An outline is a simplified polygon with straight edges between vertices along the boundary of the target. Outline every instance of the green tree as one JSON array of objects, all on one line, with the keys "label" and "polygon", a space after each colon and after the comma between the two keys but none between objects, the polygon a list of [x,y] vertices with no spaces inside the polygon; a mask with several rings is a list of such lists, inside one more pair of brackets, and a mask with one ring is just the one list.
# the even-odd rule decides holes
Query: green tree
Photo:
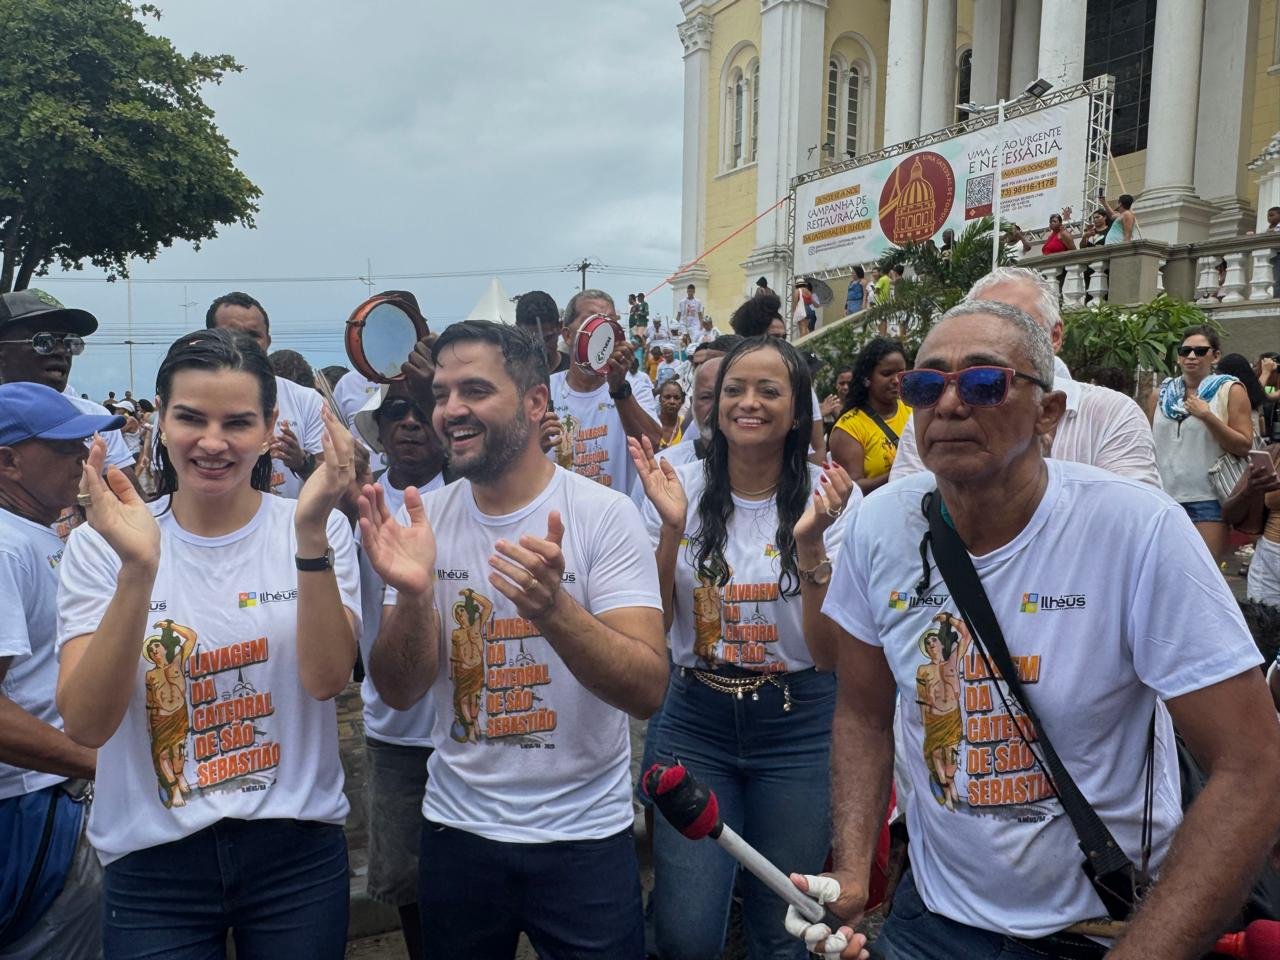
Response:
[{"label": "green tree", "polygon": [[135,9],[128,0],[0,0],[0,144],[0,293],[24,288],[55,261],[66,269],[81,269],[86,261],[114,275],[126,275],[130,257],[149,259],[178,239],[198,244],[216,235],[218,226],[237,223],[251,228],[260,191],[234,164],[235,153],[215,125],[212,111],[201,98],[201,87],[242,69],[230,55],[179,54],[168,40],[148,33],[139,17],[159,17],[158,9],[146,3]]}]

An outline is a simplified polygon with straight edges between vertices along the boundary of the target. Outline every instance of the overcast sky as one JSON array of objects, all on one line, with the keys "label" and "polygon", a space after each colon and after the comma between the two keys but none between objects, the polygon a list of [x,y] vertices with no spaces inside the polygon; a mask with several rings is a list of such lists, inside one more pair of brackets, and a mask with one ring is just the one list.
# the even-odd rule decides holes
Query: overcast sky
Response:
[{"label": "overcast sky", "polygon": [[[133,269],[133,339],[165,342],[201,324],[211,298],[236,287],[258,296],[270,313],[274,346],[299,348],[315,366],[346,362],[341,345],[343,322],[368,289],[358,278],[372,261],[373,289],[413,289],[434,327],[465,316],[488,285],[488,277],[390,280],[389,274],[494,271],[510,294],[545,288],[562,306],[579,279],[558,269],[584,256],[645,272],[595,274],[588,279],[624,300],[627,292],[651,289],[679,265],[682,65],[675,0],[364,0],[220,0],[160,0],[164,19],[147,27],[170,38],[181,52],[232,53],[246,69],[205,92],[221,130],[239,153],[239,167],[263,190],[256,230],[229,227],[197,252],[182,243]],[[72,384],[96,399],[129,388],[127,285],[83,280],[101,275],[87,270],[68,282],[58,273],[32,281],[68,304],[91,310],[103,324],[72,371]],[[149,397],[163,346],[134,347],[134,393]],[[261,278],[348,277],[338,282],[266,282]]]}]

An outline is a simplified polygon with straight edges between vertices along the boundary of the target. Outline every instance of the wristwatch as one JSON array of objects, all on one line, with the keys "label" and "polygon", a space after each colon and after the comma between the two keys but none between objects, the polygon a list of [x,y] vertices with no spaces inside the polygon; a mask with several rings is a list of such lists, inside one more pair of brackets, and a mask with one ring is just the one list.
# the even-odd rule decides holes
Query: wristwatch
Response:
[{"label": "wristwatch", "polygon": [[809,569],[799,569],[797,573],[801,580],[815,586],[824,586],[829,583],[832,576],[832,563],[829,558],[824,558],[813,567]]},{"label": "wristwatch", "polygon": [[610,390],[609,394],[610,398],[619,401],[625,400],[633,396],[633,392],[632,387],[629,381],[624,380],[622,384],[617,391]]},{"label": "wristwatch", "polygon": [[332,569],[334,555],[330,546],[320,558],[304,558],[295,556],[296,569],[301,572],[319,572]]}]

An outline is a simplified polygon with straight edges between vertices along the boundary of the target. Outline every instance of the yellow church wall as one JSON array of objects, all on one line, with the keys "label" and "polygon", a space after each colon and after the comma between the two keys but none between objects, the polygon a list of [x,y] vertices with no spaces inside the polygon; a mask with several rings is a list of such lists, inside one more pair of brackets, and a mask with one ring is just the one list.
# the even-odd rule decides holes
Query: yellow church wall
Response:
[{"label": "yellow church wall", "polygon": [[[1277,19],[1280,15],[1280,0],[1260,0],[1257,38],[1256,81],[1253,114],[1251,120],[1249,159],[1257,156],[1280,129],[1280,70],[1268,72],[1273,65],[1277,54],[1276,47]],[[1256,201],[1256,177],[1253,183],[1253,196],[1247,198],[1251,203]]]},{"label": "yellow church wall", "polygon": [[[758,56],[761,42],[761,15],[758,0],[723,0],[712,8],[713,22],[707,109],[707,146],[704,249],[715,245],[756,214],[757,166],[752,162],[728,172],[722,172],[720,135],[724,105],[721,80],[734,65],[746,66],[749,60]],[[755,229],[747,229],[701,261],[711,276],[704,290],[699,290],[698,295],[719,330],[727,331],[729,315],[743,299],[744,285],[741,263],[748,257],[754,245]]]}]

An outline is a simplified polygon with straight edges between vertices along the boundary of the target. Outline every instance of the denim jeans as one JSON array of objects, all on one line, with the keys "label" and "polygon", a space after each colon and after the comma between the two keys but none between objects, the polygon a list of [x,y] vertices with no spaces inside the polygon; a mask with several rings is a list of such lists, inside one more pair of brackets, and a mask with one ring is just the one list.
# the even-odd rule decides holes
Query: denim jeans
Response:
[{"label": "denim jeans", "polygon": [[103,944],[105,960],[211,960],[224,957],[227,929],[233,930],[237,960],[278,960],[282,957],[305,957],[309,960],[343,960],[348,922],[349,881],[346,841],[340,826],[307,821],[224,819],[188,837],[126,855],[105,868]]},{"label": "denim jeans", "polygon": [[537,843],[500,842],[425,820],[421,836],[418,895],[425,955],[430,958],[465,958],[469,960],[512,960],[520,933],[524,931],[541,960],[644,960],[641,892],[633,831],[629,828],[604,839]]},{"label": "denim jeans", "polygon": [[[873,960],[953,960],[958,957],[967,960],[1043,960],[1047,957],[1073,956],[1077,953],[1060,953],[1042,942],[1036,944],[1044,949],[1036,949],[998,933],[967,926],[930,911],[917,891],[912,873],[908,869],[896,890],[890,915],[870,949]],[[1097,946],[1097,957],[1102,957],[1103,947]]]},{"label": "denim jeans", "polygon": [[[672,675],[664,709],[662,744],[664,763],[677,759],[716,794],[723,821],[784,872],[820,873],[830,846],[829,757],[836,684],[834,674],[811,671],[776,675],[789,689],[790,710],[784,710],[784,692],[771,682],[742,697],[714,691],[698,680],[690,669],[677,667]],[[654,912],[658,950],[664,960],[714,960],[721,956],[737,868],[736,862],[711,839],[688,840],[658,815],[654,832]],[[743,914],[750,960],[804,960],[804,944],[788,935],[783,926],[786,905],[753,876],[742,873]]]}]

